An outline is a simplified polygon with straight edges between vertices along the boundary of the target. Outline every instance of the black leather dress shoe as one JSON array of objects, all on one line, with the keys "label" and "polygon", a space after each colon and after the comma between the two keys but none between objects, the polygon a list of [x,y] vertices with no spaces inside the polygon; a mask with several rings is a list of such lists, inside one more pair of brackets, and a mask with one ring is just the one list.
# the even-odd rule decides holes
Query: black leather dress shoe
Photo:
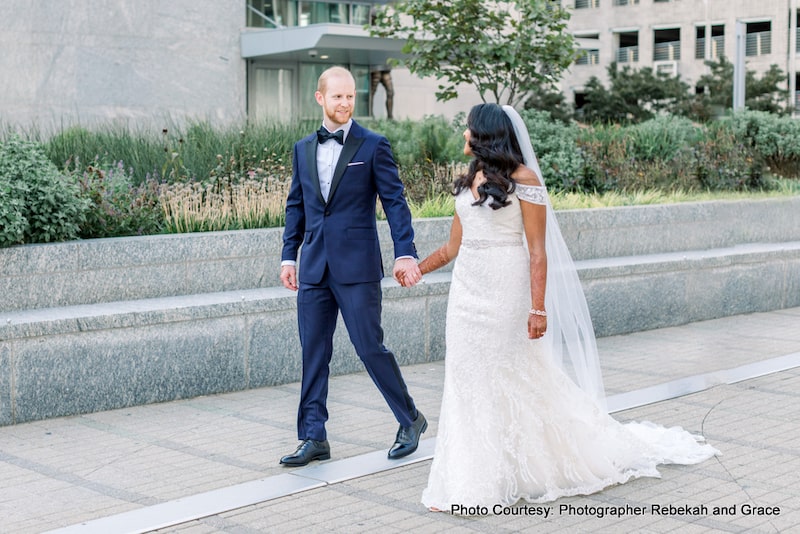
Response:
[{"label": "black leather dress shoe", "polygon": [[419,440],[421,435],[427,428],[427,422],[422,413],[418,411],[417,417],[409,427],[405,427],[401,426],[398,430],[395,443],[388,452],[388,459],[398,459],[411,454],[417,450]]},{"label": "black leather dress shoe", "polygon": [[291,467],[298,466],[304,466],[314,460],[326,460],[330,459],[330,447],[327,440],[321,441],[306,439],[301,443],[293,454],[287,455],[280,459],[280,464]]}]

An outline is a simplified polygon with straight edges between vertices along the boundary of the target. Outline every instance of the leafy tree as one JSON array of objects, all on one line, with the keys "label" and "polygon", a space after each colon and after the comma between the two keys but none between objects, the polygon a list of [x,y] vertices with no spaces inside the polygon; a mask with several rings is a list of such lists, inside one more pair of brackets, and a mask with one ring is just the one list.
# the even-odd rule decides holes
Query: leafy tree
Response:
[{"label": "leafy tree", "polygon": [[437,100],[446,101],[457,97],[457,90],[460,83],[474,86],[485,102],[488,94],[495,102],[516,105],[524,101],[535,86],[553,84],[575,58],[574,40],[565,26],[570,14],[557,3],[549,0],[403,0],[395,4],[377,9],[370,31],[372,35],[407,40],[402,52],[409,55],[400,62],[414,74],[422,77],[434,76],[441,82],[436,93]]},{"label": "leafy tree", "polygon": [[[705,61],[711,72],[699,78],[697,85],[704,88],[705,92],[695,98],[694,115],[696,119],[707,120],[727,109],[731,109],[733,105],[733,87],[734,65],[723,56],[719,61]],[[745,76],[745,108],[756,111],[763,111],[779,114],[787,114],[787,110],[785,104],[788,91],[779,86],[786,81],[786,76],[777,65],[773,65],[759,79],[754,71],[747,70]]]},{"label": "leafy tree", "polygon": [[572,106],[567,103],[564,94],[553,87],[555,86],[542,86],[532,90],[530,95],[524,104],[524,109],[529,109],[542,111],[547,113],[552,120],[567,123],[571,122],[573,118],[573,111]]},{"label": "leafy tree", "polygon": [[649,66],[635,71],[626,65],[621,71],[613,61],[607,69],[611,87],[607,90],[595,76],[586,83],[586,103],[579,113],[582,119],[588,122],[611,122],[615,123],[640,122],[651,119],[663,112],[674,113],[684,107],[689,97],[689,86],[677,76],[654,72]]}]

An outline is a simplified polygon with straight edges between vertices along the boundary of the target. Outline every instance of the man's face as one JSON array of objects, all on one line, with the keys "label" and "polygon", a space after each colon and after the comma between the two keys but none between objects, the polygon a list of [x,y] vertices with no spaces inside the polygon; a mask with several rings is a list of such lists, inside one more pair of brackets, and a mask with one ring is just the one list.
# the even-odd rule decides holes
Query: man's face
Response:
[{"label": "man's face", "polygon": [[334,130],[344,124],[352,117],[355,103],[355,85],[352,79],[347,76],[338,76],[334,75],[329,78],[323,93],[318,91],[314,94],[317,102],[323,109],[326,125],[330,130]]}]

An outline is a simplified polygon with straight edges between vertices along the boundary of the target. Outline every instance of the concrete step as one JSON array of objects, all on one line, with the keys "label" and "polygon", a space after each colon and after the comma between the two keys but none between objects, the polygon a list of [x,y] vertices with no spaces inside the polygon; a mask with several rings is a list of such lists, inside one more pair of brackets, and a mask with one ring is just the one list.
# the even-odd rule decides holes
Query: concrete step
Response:
[{"label": "concrete step", "polygon": [[[270,287],[188,295],[141,299],[0,313],[0,425],[292,382],[300,379],[294,293],[282,288]],[[577,263],[598,337],[676,325],[732,315],[800,306],[800,241],[773,243],[755,243],[715,249],[584,260]],[[384,280],[384,320],[387,342],[403,365],[438,360],[444,357],[444,323],[450,272],[428,274],[424,283],[410,289],[401,288],[391,279]],[[336,335],[332,372],[337,375],[362,370],[341,323]]]}]

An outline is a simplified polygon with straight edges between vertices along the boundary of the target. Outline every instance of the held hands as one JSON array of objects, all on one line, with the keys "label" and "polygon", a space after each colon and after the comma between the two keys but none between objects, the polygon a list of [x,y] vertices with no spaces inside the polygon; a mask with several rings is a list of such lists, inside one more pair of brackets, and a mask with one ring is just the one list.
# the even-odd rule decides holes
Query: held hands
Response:
[{"label": "held hands", "polygon": [[298,289],[296,273],[296,267],[291,265],[286,265],[281,267],[280,279],[285,287],[293,291],[297,291]]},{"label": "held hands", "polygon": [[540,339],[544,334],[547,328],[547,317],[539,315],[529,314],[528,321],[528,337],[531,339]]},{"label": "held hands", "polygon": [[[401,258],[396,261],[393,270],[393,277],[402,287],[410,287],[416,284],[423,277],[415,260],[411,258]],[[280,279],[285,287],[293,291],[297,291],[298,287],[295,266],[286,265],[281,267]]]},{"label": "held hands", "polygon": [[421,280],[422,274],[415,259],[411,258],[400,258],[395,261],[393,272],[394,279],[403,287],[412,287]]}]

